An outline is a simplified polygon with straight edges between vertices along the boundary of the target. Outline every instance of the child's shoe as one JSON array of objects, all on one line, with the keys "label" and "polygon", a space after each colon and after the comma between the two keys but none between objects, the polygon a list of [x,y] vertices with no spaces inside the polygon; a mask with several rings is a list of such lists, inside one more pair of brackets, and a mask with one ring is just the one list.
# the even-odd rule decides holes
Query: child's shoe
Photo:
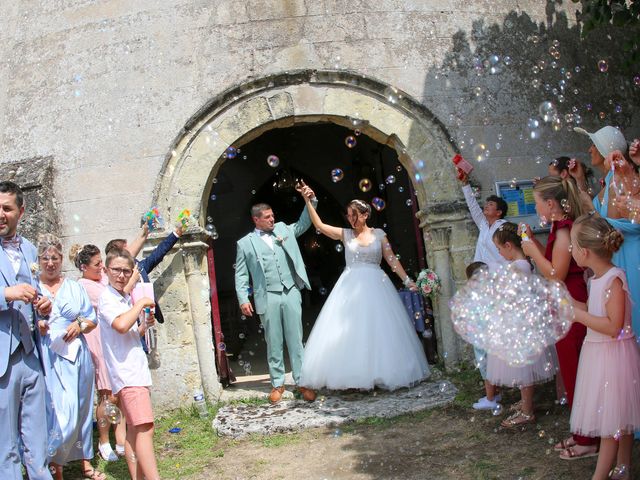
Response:
[{"label": "child's shoe", "polygon": [[113,450],[110,444],[111,443],[104,443],[99,445],[99,451],[102,458],[106,461],[110,462],[117,461],[118,457]]},{"label": "child's shoe", "polygon": [[477,410],[491,410],[495,409],[499,405],[498,401],[498,397],[496,396],[493,401],[487,399],[486,395],[485,397],[480,398],[477,402],[472,405],[473,408]]}]

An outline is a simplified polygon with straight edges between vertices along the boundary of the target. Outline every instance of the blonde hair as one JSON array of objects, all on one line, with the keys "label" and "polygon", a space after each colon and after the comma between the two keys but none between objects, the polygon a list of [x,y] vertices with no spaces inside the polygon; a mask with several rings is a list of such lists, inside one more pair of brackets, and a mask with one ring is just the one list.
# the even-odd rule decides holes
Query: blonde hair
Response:
[{"label": "blonde hair", "polygon": [[533,191],[538,193],[543,200],[554,200],[559,204],[569,218],[574,219],[586,213],[583,205],[581,201],[577,187],[573,181],[569,179],[564,179],[558,176],[548,176],[543,178],[535,184]]},{"label": "blonde hair", "polygon": [[59,238],[54,235],[49,233],[44,233],[46,234],[41,234],[38,238],[38,243],[37,247],[38,253],[38,257],[40,257],[46,253],[51,248],[55,250],[63,257],[63,249],[62,244]]},{"label": "blonde hair", "polygon": [[622,233],[615,229],[604,218],[597,214],[587,214],[581,216],[574,221],[573,229],[577,229],[575,235],[578,246],[591,251],[599,257],[610,260],[614,253],[618,251],[624,240]]}]

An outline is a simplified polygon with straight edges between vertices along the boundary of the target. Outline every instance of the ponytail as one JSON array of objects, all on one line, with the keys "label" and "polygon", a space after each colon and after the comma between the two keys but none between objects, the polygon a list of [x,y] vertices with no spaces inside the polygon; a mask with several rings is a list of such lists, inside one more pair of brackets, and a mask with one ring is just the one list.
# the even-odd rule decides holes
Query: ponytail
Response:
[{"label": "ponytail", "polygon": [[554,200],[561,206],[568,218],[574,219],[586,213],[581,201],[577,187],[573,181],[569,179],[563,179],[558,176],[547,176],[536,183],[534,187],[534,192],[538,193],[543,200]]}]

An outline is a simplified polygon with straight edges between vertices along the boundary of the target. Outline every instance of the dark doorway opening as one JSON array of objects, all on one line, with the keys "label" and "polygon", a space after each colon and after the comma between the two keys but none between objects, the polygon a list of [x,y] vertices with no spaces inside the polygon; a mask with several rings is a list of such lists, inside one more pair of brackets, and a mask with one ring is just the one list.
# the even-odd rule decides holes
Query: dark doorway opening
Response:
[{"label": "dark doorway opening", "polygon": [[[362,133],[331,123],[316,123],[273,129],[244,145],[226,159],[213,182],[207,210],[207,223],[214,225],[218,236],[213,245],[221,321],[230,365],[238,378],[267,375],[266,348],[258,317],[244,318],[240,313],[234,287],[234,269],[237,240],[255,228],[248,212],[254,203],[265,202],[272,206],[277,221],[291,223],[299,219],[304,203],[294,188],[296,179],[302,179],[314,189],[319,200],[318,212],[325,223],[348,228],[344,206],[352,199],[359,198],[383,208],[373,210],[369,226],[385,229],[393,248],[408,273],[414,278],[421,267],[419,253],[425,250],[417,233],[414,212],[416,200],[407,172],[400,164],[395,150],[379,143]],[[325,300],[344,268],[343,245],[319,234],[312,227],[298,239],[313,290],[303,292],[303,323],[306,339]],[[399,280],[383,261],[383,267],[397,287],[402,287]]]}]

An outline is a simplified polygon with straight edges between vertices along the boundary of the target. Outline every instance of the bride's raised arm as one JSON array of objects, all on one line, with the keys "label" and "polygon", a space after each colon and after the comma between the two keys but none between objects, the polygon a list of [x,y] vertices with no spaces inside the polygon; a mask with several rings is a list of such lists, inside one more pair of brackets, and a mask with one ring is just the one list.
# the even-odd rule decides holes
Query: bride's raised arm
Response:
[{"label": "bride's raised arm", "polygon": [[342,228],[329,225],[323,223],[318,214],[311,201],[311,197],[303,194],[308,212],[312,222],[316,229],[326,236],[334,240],[343,240],[343,230]]},{"label": "bride's raised arm", "polygon": [[414,291],[418,289],[415,283],[404,270],[400,262],[394,253],[388,240],[385,234],[382,238],[382,247],[383,255],[385,260],[389,266],[399,277],[402,281],[405,287],[406,287]]}]

